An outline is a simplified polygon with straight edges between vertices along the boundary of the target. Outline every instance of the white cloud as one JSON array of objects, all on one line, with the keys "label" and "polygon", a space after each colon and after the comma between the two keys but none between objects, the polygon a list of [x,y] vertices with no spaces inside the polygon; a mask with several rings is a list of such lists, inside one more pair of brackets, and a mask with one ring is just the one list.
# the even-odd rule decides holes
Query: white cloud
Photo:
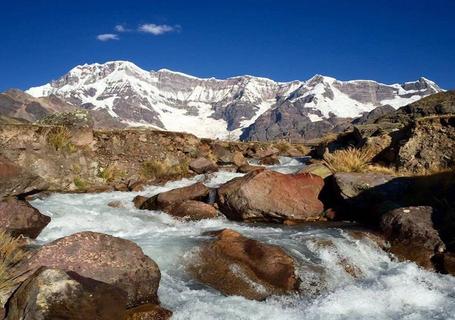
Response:
[{"label": "white cloud", "polygon": [[117,25],[113,28],[118,32],[125,32],[130,31],[124,27],[124,26],[120,24],[118,25]]},{"label": "white cloud", "polygon": [[114,34],[98,34],[96,38],[100,41],[104,41],[102,42],[113,40],[119,40],[119,39],[118,35]]},{"label": "white cloud", "polygon": [[170,32],[177,31],[181,28],[178,26],[170,26],[165,24],[161,25],[151,24],[143,24],[138,27],[138,31],[148,33],[155,35],[159,35]]}]

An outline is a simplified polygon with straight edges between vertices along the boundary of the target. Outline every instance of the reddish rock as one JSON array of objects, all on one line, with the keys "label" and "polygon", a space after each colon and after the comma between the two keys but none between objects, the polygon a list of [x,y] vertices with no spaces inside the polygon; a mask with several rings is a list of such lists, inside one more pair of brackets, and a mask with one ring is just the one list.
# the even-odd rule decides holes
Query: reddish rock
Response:
[{"label": "reddish rock", "polygon": [[148,304],[133,308],[128,310],[126,320],[166,320],[170,319],[172,315],[171,311],[161,307],[157,305]]},{"label": "reddish rock", "polygon": [[35,252],[28,262],[28,268],[33,270],[42,266],[46,266],[76,272],[82,276],[87,277],[113,285],[127,292],[128,296],[127,307],[133,307],[147,303],[159,304],[157,293],[160,277],[160,271],[156,263],[143,253],[142,249],[131,241],[104,234],[92,232],[81,232],[54,241],[43,246]]},{"label": "reddish rock", "polygon": [[23,235],[33,239],[35,239],[44,228],[51,220],[51,218],[45,215],[41,214],[38,210],[34,208],[25,201],[14,199],[16,198],[8,198],[0,202],[0,227],[7,230],[11,234],[16,237],[16,236]]},{"label": "reddish rock", "polygon": [[281,163],[276,155],[271,155],[260,159],[259,162],[260,165],[276,165]]},{"label": "reddish rock", "polygon": [[279,246],[265,244],[255,240],[247,238],[232,230],[226,229],[214,233],[217,239],[201,247],[197,255],[189,266],[190,272],[200,281],[211,286],[227,295],[240,295],[249,299],[262,300],[271,295],[288,293],[298,290],[299,280],[295,272],[295,264],[293,259],[283,250]]},{"label": "reddish rock", "polygon": [[218,190],[218,197],[217,201],[221,212],[226,215],[229,219],[252,222],[261,221],[282,223],[284,220],[303,221],[310,221],[319,220],[323,211],[323,203],[319,201],[318,196],[322,188],[324,183],[321,177],[306,173],[293,175],[284,174],[267,170],[256,170],[243,177],[236,178],[222,185]]},{"label": "reddish rock", "polygon": [[9,300],[7,310],[8,310],[6,319],[11,320],[61,319],[84,320],[88,319],[107,320],[124,320],[126,313],[127,294],[122,290],[112,285],[81,276],[74,272],[66,272],[61,270],[42,267],[40,268],[24,282],[20,286]]},{"label": "reddish rock", "polygon": [[166,210],[166,212],[173,216],[181,218],[187,218],[191,220],[198,220],[210,218],[215,218],[217,215],[217,210],[211,205],[200,201],[190,200],[186,200],[173,206],[171,206],[169,210]]},{"label": "reddish rock", "polygon": [[134,181],[129,181],[128,186],[128,190],[134,192],[139,192],[144,190],[144,182],[140,180],[132,180]]},{"label": "reddish rock", "polygon": [[391,245],[390,251],[400,258],[410,260],[428,269],[434,269],[433,260],[435,254],[439,254],[445,251],[445,246],[439,236],[438,232],[434,229],[432,220],[433,208],[426,206],[418,207],[405,207],[392,210],[382,216],[381,221],[381,228],[387,241],[390,241]]},{"label": "reddish rock", "polygon": [[32,193],[36,193],[47,189],[48,185],[42,178],[28,171],[23,168],[19,167],[5,157],[0,156],[0,199],[4,197],[15,196]]},{"label": "reddish rock", "polygon": [[189,164],[189,168],[195,172],[199,174],[208,173],[218,171],[218,167],[216,164],[209,160],[203,157],[200,157],[191,161]]},{"label": "reddish rock", "polygon": [[165,192],[161,193],[150,198],[141,205],[140,209],[157,210],[161,210],[171,205],[187,200],[195,200],[202,201],[207,199],[209,195],[210,190],[203,183],[199,182],[198,183],[185,187],[175,189]]},{"label": "reddish rock", "polygon": [[121,201],[116,200],[112,200],[114,201],[110,201],[107,205],[110,207],[115,208],[124,208],[124,206]]},{"label": "reddish rock", "polygon": [[136,196],[133,200],[134,206],[139,209],[141,208],[141,207],[144,203],[146,201],[150,198],[147,197],[138,195],[139,196]]},{"label": "reddish rock", "polygon": [[256,170],[264,170],[264,167],[260,166],[250,165],[251,164],[248,164],[241,166],[238,168],[238,172],[243,173],[249,173]]}]

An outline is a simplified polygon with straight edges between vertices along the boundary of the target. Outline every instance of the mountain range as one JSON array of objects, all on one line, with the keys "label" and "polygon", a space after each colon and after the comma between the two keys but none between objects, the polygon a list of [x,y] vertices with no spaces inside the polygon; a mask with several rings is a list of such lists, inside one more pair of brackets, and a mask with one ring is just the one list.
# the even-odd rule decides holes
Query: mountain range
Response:
[{"label": "mountain range", "polygon": [[[164,130],[190,132],[200,137],[249,140],[268,140],[285,138],[300,139],[310,139],[331,131],[341,130],[355,118],[362,117],[379,107],[387,109],[398,108],[443,90],[435,83],[423,77],[415,81],[389,85],[369,80],[340,81],[330,77],[316,75],[305,81],[278,82],[265,78],[246,75],[226,79],[200,78],[169,70],[145,71],[129,61],[112,61],[112,62],[78,65],[60,78],[47,84],[26,90],[26,94],[13,90],[0,95],[0,113],[10,110],[8,116],[37,120],[42,114],[68,110],[72,108],[84,108],[102,115],[104,125],[148,126]],[[40,103],[46,105],[46,112],[37,107]]]}]

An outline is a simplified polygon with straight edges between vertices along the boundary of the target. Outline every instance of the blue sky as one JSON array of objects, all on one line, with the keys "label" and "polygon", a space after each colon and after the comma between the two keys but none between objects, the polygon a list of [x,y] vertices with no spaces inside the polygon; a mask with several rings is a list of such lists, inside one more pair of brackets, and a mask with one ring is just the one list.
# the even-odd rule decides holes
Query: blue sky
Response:
[{"label": "blue sky", "polygon": [[0,25],[0,92],[12,87],[24,89],[56,79],[78,64],[119,60],[129,60],[148,70],[166,68],[198,76],[223,78],[243,74],[248,74],[267,77],[280,81],[299,79],[304,80],[315,74],[332,76],[342,80],[357,79],[372,79],[387,83],[409,81],[425,75],[447,89],[455,88],[455,0],[422,1],[346,0],[297,1],[283,0],[232,0],[192,1],[188,0],[110,1],[71,1],[37,0],[23,1],[2,1]]}]

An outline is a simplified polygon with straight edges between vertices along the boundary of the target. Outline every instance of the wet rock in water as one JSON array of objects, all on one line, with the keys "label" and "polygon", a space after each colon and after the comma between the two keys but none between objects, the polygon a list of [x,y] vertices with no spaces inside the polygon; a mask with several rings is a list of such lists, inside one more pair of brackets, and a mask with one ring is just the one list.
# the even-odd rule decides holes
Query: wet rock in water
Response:
[{"label": "wet rock in water", "polygon": [[18,166],[11,161],[0,155],[0,199],[4,197],[16,196],[33,193],[34,193],[48,189],[48,183],[46,182],[40,177]]},{"label": "wet rock in water", "polygon": [[264,167],[260,166],[250,165],[251,164],[248,164],[241,166],[238,168],[238,172],[243,173],[249,173],[256,170],[264,170]]},{"label": "wet rock in water", "polygon": [[178,188],[169,191],[163,192],[150,198],[141,205],[140,209],[155,210],[161,210],[171,205],[187,200],[195,200],[202,201],[206,200],[209,196],[210,190],[203,183],[199,182],[192,185],[186,187]]},{"label": "wet rock in water", "polygon": [[451,275],[455,276],[455,254],[454,252],[450,252],[445,254],[444,253],[443,262],[443,270],[441,270],[445,273],[451,274]]},{"label": "wet rock in water", "polygon": [[136,196],[133,200],[134,206],[139,209],[141,208],[145,201],[146,201],[150,198],[149,197],[141,196],[140,195]]},{"label": "wet rock in water", "polygon": [[32,269],[44,266],[77,272],[80,275],[113,285],[127,292],[128,296],[127,307],[132,307],[147,303],[159,304],[157,293],[160,277],[160,271],[158,266],[152,259],[145,255],[140,247],[131,241],[104,234],[92,232],[82,232],[61,238],[43,246],[34,253],[28,263],[27,268]]},{"label": "wet rock in water", "polygon": [[390,251],[400,258],[413,261],[422,266],[429,269],[434,269],[433,262],[436,254],[440,254],[445,251],[445,246],[439,236],[438,232],[434,229],[432,220],[433,208],[426,206],[418,207],[405,207],[392,210],[382,216],[381,221],[381,228],[386,239],[391,242],[391,246]]},{"label": "wet rock in water", "polygon": [[121,201],[117,200],[112,200],[114,201],[110,201],[107,205],[110,207],[115,208],[124,208],[124,206]]},{"label": "wet rock in water", "polygon": [[24,320],[49,319],[65,319],[84,320],[88,319],[111,320],[124,320],[126,312],[127,293],[122,290],[112,285],[81,276],[74,272],[41,267],[23,283],[14,293],[8,302],[6,319],[11,320],[23,319]]},{"label": "wet rock in water", "polygon": [[281,163],[276,155],[271,155],[260,159],[259,162],[260,165],[276,165]]},{"label": "wet rock in water", "polygon": [[129,191],[128,185],[125,183],[118,183],[114,185],[114,190],[117,191],[125,192]]},{"label": "wet rock in water", "polygon": [[172,315],[171,311],[156,305],[150,304],[146,304],[148,305],[143,305],[138,307],[127,310],[127,315],[126,320],[166,320],[170,319]]},{"label": "wet rock in water", "polygon": [[181,218],[186,218],[192,220],[199,220],[204,219],[213,218],[217,217],[217,210],[211,205],[200,201],[190,200],[186,200],[173,206],[170,206],[169,209],[164,209],[167,213],[173,216]]},{"label": "wet rock in water", "polygon": [[218,290],[227,295],[240,295],[248,299],[263,300],[271,295],[291,293],[299,289],[299,280],[296,274],[294,260],[280,247],[263,243],[243,236],[237,232],[229,229],[225,229],[214,233],[216,239],[201,247],[189,265],[189,271],[200,281]]},{"label": "wet rock in water", "polygon": [[50,217],[42,214],[36,209],[29,205],[26,201],[18,200],[15,198],[7,198],[0,202],[0,227],[6,230],[15,237],[21,235],[34,239],[37,237],[47,224],[51,221]]},{"label": "wet rock in water", "polygon": [[218,167],[216,164],[209,160],[203,157],[200,157],[191,161],[189,164],[189,168],[198,174],[209,173],[213,172],[218,171]]},{"label": "wet rock in water", "polygon": [[343,269],[345,273],[353,278],[358,278],[364,275],[360,268],[353,263],[349,258],[340,253],[337,247],[334,242],[330,239],[315,239],[310,242],[312,246],[318,250],[326,250],[330,255],[334,256],[334,260],[337,265]]},{"label": "wet rock in water", "polygon": [[286,220],[291,221],[312,221],[321,219],[321,214],[323,211],[323,203],[317,198],[324,184],[322,177],[306,173],[293,175],[288,175],[268,170],[254,171],[243,177],[236,178],[226,183],[219,188],[217,202],[222,213],[226,215],[229,219],[242,221],[253,222],[261,221],[282,223]]}]

